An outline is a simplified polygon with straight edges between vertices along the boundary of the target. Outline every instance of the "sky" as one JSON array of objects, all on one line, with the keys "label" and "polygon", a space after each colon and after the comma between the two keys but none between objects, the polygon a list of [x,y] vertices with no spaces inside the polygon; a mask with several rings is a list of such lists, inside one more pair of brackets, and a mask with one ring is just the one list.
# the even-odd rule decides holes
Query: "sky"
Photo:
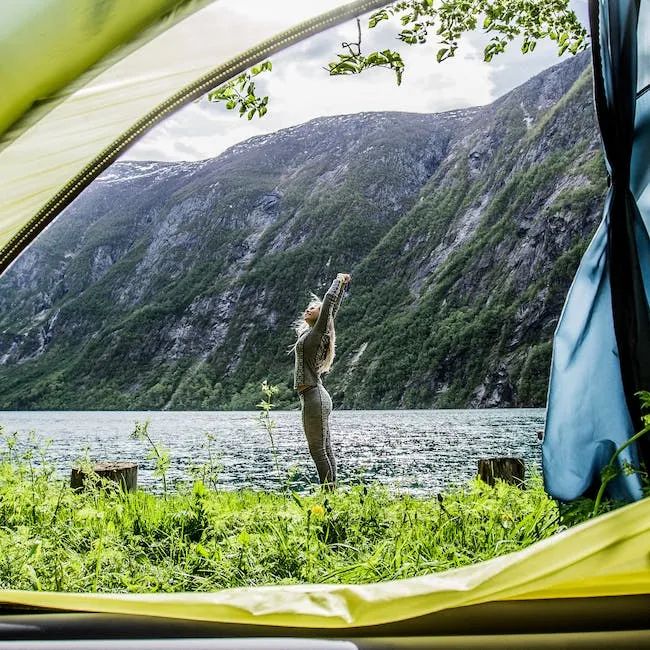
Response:
[{"label": "sky", "polygon": [[[273,70],[256,77],[257,94],[269,96],[268,113],[261,119],[257,117],[250,121],[225,108],[222,103],[213,103],[204,98],[185,107],[151,130],[121,157],[128,160],[198,160],[214,157],[236,143],[252,137],[306,122],[316,117],[370,111],[403,111],[429,113],[488,104],[541,71],[560,62],[555,42],[540,41],[532,54],[522,54],[516,41],[512,42],[506,52],[497,56],[489,63],[483,62],[483,48],[488,38],[479,32],[464,35],[453,58],[437,64],[435,40],[424,45],[406,46],[395,39],[400,25],[394,22],[367,30],[367,15],[362,21],[362,49],[364,53],[387,48],[400,50],[406,65],[402,86],[397,86],[394,73],[386,69],[371,69],[360,75],[330,77],[324,66],[335,59],[343,41],[355,41],[357,36],[356,21],[351,21],[321,33],[272,56]],[[291,11],[292,0],[247,0],[220,0],[206,10],[206,19],[221,19],[229,13],[243,13],[252,11],[273,21],[279,12]],[[587,0],[571,0],[571,5],[583,24],[587,25]],[[324,12],[334,0],[317,0]]]}]

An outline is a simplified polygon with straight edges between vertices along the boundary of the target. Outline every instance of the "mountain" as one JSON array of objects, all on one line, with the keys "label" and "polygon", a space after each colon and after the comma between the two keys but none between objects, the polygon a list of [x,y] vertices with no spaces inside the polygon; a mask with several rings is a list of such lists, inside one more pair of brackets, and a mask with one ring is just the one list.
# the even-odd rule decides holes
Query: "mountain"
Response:
[{"label": "mountain", "polygon": [[291,389],[292,358],[285,353],[294,340],[290,324],[300,314],[312,291],[322,294],[338,271],[351,272],[354,282],[337,319],[337,353],[333,371],[324,379],[336,404],[346,408],[535,406],[544,404],[552,337],[570,281],[599,218],[606,182],[592,106],[588,52],[546,70],[488,106],[435,114],[383,112],[326,117],[242,142],[213,159],[192,163],[118,162],[108,169],[30,246],[0,280],[0,408],[253,409],[262,379],[280,384],[279,405],[297,404]]}]

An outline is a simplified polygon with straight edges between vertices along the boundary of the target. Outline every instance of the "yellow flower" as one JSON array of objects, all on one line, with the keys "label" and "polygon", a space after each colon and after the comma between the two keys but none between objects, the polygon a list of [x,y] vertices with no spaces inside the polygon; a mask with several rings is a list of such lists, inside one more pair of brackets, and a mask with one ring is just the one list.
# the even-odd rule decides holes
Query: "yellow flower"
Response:
[{"label": "yellow flower", "polygon": [[320,505],[315,505],[311,507],[311,511],[312,515],[320,517],[324,516],[325,512],[324,508]]}]

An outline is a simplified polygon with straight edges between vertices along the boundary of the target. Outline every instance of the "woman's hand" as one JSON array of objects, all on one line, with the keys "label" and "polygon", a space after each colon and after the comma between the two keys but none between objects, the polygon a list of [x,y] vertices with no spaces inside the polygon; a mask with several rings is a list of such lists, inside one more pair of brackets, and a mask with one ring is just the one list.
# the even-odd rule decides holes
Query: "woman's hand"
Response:
[{"label": "woman's hand", "polygon": [[350,274],[344,273],[339,273],[337,277],[339,277],[345,284],[349,284],[351,280],[351,278]]}]

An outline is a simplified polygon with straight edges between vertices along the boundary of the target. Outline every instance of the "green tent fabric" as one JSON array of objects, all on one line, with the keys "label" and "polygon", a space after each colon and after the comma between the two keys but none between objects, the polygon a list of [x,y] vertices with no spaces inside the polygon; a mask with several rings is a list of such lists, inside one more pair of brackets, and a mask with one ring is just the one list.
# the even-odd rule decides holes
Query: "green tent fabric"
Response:
[{"label": "green tent fabric", "polygon": [[15,2],[5,3],[0,30],[0,55],[3,61],[10,61],[12,65],[3,67],[3,101],[0,107],[0,134],[39,101],[52,98],[63,87],[74,80],[118,45],[135,37],[152,23],[168,23],[207,3],[182,3],[177,0],[142,0],[138,3],[124,0],[112,3],[84,2],[69,0],[60,2],[42,2],[36,11],[33,2]]},{"label": "green tent fabric", "polygon": [[[0,7],[0,57],[13,65],[3,67],[0,82],[10,96],[0,109],[0,269],[1,273],[50,221],[136,139],[169,113],[281,48],[385,3],[381,1],[331,2],[331,12],[317,16],[328,4],[293,0],[293,17],[271,23],[255,19],[254,4],[249,15],[219,13],[219,1],[172,2],[163,0],[96,2],[89,0],[51,0],[47,2],[3,3]],[[650,500],[646,499],[572,529],[520,552],[462,569],[405,580],[367,585],[298,585],[227,590],[210,594],[85,594],[0,591],[0,602],[55,609],[189,618],[255,626],[287,626],[308,629],[346,629],[408,621],[415,617],[491,603],[505,607],[512,602],[554,602],[564,599],[624,598],[650,594]],[[82,18],[77,22],[64,20],[75,11]]]}]

